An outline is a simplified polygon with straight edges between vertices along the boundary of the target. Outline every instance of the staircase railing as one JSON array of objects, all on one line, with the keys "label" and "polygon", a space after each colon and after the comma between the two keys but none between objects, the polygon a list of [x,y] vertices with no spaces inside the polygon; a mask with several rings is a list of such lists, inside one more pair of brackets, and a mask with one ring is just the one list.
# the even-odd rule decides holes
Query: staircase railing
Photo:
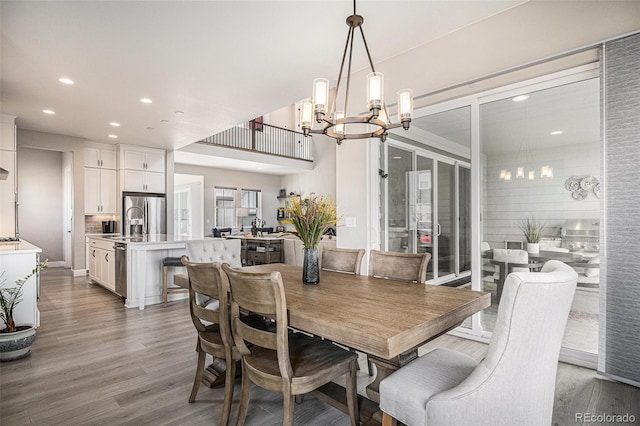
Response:
[{"label": "staircase railing", "polygon": [[256,152],[283,157],[309,161],[313,161],[312,148],[312,136],[306,136],[302,133],[252,120],[204,139],[198,142],[203,143]]}]

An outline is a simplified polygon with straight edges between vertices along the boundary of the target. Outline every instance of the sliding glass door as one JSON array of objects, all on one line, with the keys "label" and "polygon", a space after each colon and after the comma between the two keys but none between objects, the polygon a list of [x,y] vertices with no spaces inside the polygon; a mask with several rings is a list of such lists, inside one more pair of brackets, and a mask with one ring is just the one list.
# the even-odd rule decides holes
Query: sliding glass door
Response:
[{"label": "sliding glass door", "polygon": [[388,171],[381,173],[381,188],[384,193],[380,200],[385,200],[382,228],[383,249],[397,252],[420,253],[428,252],[433,257],[428,266],[427,280],[433,283],[445,282],[455,279],[470,269],[468,245],[467,239],[469,230],[466,225],[461,228],[459,224],[468,224],[468,218],[461,218],[460,215],[468,215],[469,195],[469,165],[460,162],[435,155],[426,151],[392,142],[382,148]]}]

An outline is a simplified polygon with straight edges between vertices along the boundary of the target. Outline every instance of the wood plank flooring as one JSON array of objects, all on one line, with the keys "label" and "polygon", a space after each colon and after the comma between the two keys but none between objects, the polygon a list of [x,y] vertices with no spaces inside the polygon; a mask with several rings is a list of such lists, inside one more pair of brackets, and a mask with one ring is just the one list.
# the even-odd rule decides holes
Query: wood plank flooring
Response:
[{"label": "wood plank flooring", "polygon": [[[0,424],[4,426],[19,425],[219,425],[223,395],[223,388],[209,389],[202,385],[194,404],[187,403],[196,366],[195,333],[189,317],[187,301],[172,302],[166,309],[160,305],[149,306],[143,311],[124,308],[120,299],[96,285],[88,284],[85,277],[73,278],[67,270],[50,268],[43,272],[41,282],[41,326],[30,356],[21,360],[0,364]],[[610,414],[635,413],[636,424],[640,424],[640,390],[630,386],[597,379],[593,370],[559,364],[553,425],[575,425],[575,413]],[[282,418],[282,400],[280,395],[253,387],[247,425],[279,425]],[[307,397],[295,409],[295,424],[300,425],[349,425],[347,415],[312,397]],[[446,346],[480,359],[486,351],[486,345],[449,336],[444,336],[422,348],[420,353],[438,346]],[[364,359],[358,378],[361,393],[369,380]],[[237,380],[231,421],[235,421],[240,389]]]}]

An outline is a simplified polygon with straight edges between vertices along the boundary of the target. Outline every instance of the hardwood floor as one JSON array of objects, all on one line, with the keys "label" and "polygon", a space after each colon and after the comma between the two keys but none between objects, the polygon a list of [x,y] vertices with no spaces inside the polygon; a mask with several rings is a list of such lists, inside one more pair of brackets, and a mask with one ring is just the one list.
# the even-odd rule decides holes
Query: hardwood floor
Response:
[{"label": "hardwood floor", "polygon": [[[41,326],[30,356],[18,361],[0,364],[0,424],[4,426],[15,425],[117,425],[125,424],[146,425],[219,425],[223,394],[223,388],[211,389],[201,386],[195,403],[189,405],[188,400],[196,367],[195,334],[189,315],[187,300],[172,302],[165,308],[160,305],[149,306],[143,311],[124,308],[119,298],[96,285],[87,284],[87,278],[72,278],[67,270],[50,268],[43,272],[41,282]],[[630,386],[598,379],[593,371],[560,363],[554,411],[554,425],[575,425],[575,413],[610,414],[630,413],[636,415],[636,424],[640,424],[640,390]],[[279,425],[283,416],[281,395],[253,387],[247,425]],[[312,397],[307,397],[295,409],[295,423],[301,425],[348,425],[349,420],[347,415]],[[480,359],[486,351],[486,345],[444,335],[425,347],[421,352],[436,346],[447,346]],[[358,379],[361,391],[369,380],[363,357]],[[240,390],[237,380],[231,419],[235,422]]]}]

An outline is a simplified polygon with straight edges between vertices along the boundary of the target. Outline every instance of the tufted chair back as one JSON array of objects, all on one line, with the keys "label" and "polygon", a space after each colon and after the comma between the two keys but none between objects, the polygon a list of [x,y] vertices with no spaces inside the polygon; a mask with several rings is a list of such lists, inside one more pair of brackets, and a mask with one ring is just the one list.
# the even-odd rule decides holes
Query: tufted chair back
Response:
[{"label": "tufted chair back", "polygon": [[214,239],[216,238],[186,242],[186,249],[187,255],[191,262],[214,262],[227,263],[233,268],[241,267],[241,241],[238,239]]}]

